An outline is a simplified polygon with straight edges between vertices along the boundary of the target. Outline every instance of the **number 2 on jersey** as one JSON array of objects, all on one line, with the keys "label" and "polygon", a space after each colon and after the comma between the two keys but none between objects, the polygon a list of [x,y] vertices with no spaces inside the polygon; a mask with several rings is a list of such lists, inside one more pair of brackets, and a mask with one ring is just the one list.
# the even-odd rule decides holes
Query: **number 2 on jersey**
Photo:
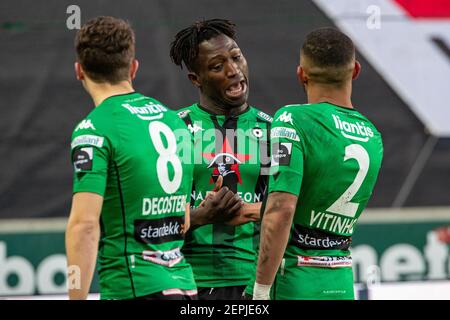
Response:
[{"label": "number 2 on jersey", "polygon": [[[159,155],[157,162],[157,174],[159,182],[163,190],[168,194],[173,194],[178,190],[181,184],[182,176],[182,167],[181,162],[177,154],[177,145],[175,136],[172,130],[165,124],[159,121],[154,121],[149,123],[149,133],[154,146]],[[171,163],[174,173],[172,181],[169,176],[169,172],[168,163]],[[164,145],[161,136],[162,134],[167,142],[167,149]]]},{"label": "number 2 on jersey", "polygon": [[350,202],[356,194],[361,186],[367,174],[369,168],[370,160],[369,155],[365,148],[358,144],[350,144],[345,149],[345,153],[344,162],[350,159],[355,159],[358,163],[359,169],[357,174],[353,182],[347,189],[326,211],[331,212],[353,218],[356,214],[359,206],[359,203]]}]

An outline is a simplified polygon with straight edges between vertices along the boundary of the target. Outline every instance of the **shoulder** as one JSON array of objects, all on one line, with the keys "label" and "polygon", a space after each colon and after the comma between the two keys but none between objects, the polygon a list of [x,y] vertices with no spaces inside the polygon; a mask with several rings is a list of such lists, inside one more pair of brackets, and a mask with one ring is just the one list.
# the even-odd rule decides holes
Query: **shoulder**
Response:
[{"label": "shoulder", "polygon": [[252,107],[251,107],[257,118],[257,119],[261,120],[265,122],[272,123],[273,121],[273,117],[266,113],[256,108]]},{"label": "shoulder", "polygon": [[181,108],[176,111],[175,111],[180,119],[184,119],[185,118],[193,112],[196,105],[196,104],[189,105],[191,106]]},{"label": "shoulder", "polygon": [[103,132],[106,127],[106,124],[111,120],[112,116],[111,112],[105,112],[109,110],[100,109],[96,108],[89,113],[84,119],[77,123],[73,131],[74,135],[82,134],[86,132]]},{"label": "shoulder", "polygon": [[285,105],[277,110],[274,116],[274,122],[290,122],[292,125],[292,120],[293,114],[294,114],[298,113],[298,109],[299,109],[301,105]]},{"label": "shoulder", "polygon": [[319,119],[323,117],[324,110],[323,107],[317,104],[290,104],[284,106],[277,110],[276,114],[274,116],[274,121],[277,122],[281,121],[282,122],[290,122],[290,123],[298,121],[303,122],[306,120],[309,120],[319,118]]},{"label": "shoulder", "polygon": [[111,130],[111,126],[112,116],[110,112],[105,112],[105,110],[97,109],[97,108],[93,110],[83,119],[76,125],[72,133],[71,144],[71,150],[79,146],[85,146],[87,145],[96,147],[101,148],[104,146],[106,137],[110,136],[109,131]]},{"label": "shoulder", "polygon": [[170,127],[174,129],[181,128],[185,128],[186,126],[185,119],[181,117],[178,113],[180,111],[176,110],[172,110],[168,109],[164,114],[164,122]]},{"label": "shoulder", "polygon": [[277,110],[275,116],[274,115],[275,120],[282,114],[295,114],[307,112],[310,110],[314,110],[314,106],[311,104],[287,104],[289,105],[285,105]]}]

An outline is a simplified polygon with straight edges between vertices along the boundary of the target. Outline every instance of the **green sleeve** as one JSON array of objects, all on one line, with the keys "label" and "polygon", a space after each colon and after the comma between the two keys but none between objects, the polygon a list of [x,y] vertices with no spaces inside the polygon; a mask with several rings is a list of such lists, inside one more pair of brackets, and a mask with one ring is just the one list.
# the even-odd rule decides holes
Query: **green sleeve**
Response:
[{"label": "green sleeve", "polygon": [[303,147],[301,141],[302,138],[298,129],[294,127],[291,113],[282,108],[276,114],[274,118],[276,120],[272,123],[271,136],[271,170],[269,180],[269,192],[287,192],[297,196],[299,195],[302,182],[304,157]]},{"label": "green sleeve", "polygon": [[74,171],[73,188],[73,193],[82,192],[92,192],[103,196],[105,192],[108,172],[108,166],[111,155],[111,146],[108,138],[98,130],[84,129],[74,131],[72,136],[71,151],[71,157]]}]

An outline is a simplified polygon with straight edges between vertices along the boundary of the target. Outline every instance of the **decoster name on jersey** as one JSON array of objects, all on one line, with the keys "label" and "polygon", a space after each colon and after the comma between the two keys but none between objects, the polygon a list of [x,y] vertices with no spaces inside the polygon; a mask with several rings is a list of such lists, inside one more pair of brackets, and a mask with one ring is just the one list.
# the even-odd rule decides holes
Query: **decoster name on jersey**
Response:
[{"label": "decoster name on jersey", "polygon": [[150,215],[168,214],[170,213],[183,211],[185,210],[187,195],[179,195],[177,196],[171,196],[152,198],[143,198],[142,215],[147,215],[152,214]]}]

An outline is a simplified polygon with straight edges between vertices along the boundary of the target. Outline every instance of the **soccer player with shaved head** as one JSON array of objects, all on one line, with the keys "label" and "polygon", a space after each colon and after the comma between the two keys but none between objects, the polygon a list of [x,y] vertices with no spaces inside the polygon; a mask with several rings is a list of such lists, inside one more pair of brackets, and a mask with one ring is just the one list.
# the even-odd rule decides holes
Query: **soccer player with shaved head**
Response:
[{"label": "soccer player with shaved head", "polygon": [[382,161],[383,149],[381,135],[372,123],[359,112],[351,100],[352,82],[359,74],[361,67],[355,56],[355,48],[350,38],[335,28],[322,28],[308,34],[301,49],[300,64],[297,69],[298,80],[307,93],[308,104],[287,105],[276,112],[271,131],[272,163],[268,197],[261,228],[261,239],[256,280],[253,299],[354,299],[352,263],[350,248],[356,224],[372,193]]}]

